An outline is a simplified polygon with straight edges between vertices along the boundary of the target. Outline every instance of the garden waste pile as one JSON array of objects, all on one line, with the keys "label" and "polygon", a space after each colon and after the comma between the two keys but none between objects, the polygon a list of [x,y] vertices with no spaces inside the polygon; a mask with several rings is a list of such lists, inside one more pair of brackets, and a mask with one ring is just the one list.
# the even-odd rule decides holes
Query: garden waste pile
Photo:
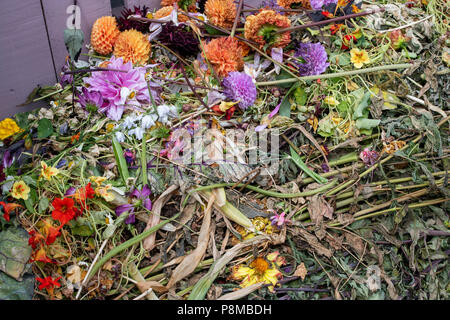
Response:
[{"label": "garden waste pile", "polygon": [[47,107],[0,121],[1,156],[0,175],[0,299],[89,300],[183,300],[214,299],[287,300],[357,299],[448,299],[449,285],[449,114],[450,71],[449,2],[445,0],[411,1],[295,0],[263,1],[257,9],[240,0],[162,0],[160,10],[138,7],[123,10],[121,17],[98,17],[88,38],[80,29],[66,29],[63,36],[69,53],[58,84],[34,89],[27,101],[47,101]]}]

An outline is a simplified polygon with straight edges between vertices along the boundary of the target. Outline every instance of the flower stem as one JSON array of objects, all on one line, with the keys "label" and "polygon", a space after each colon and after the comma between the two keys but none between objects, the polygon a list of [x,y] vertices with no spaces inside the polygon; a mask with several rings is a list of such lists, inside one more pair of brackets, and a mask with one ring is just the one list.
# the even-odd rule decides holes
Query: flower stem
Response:
[{"label": "flower stem", "polygon": [[256,85],[259,86],[267,86],[276,85],[295,82],[299,80],[299,79],[304,81],[321,79],[325,79],[341,77],[350,76],[354,75],[380,71],[386,70],[399,69],[403,69],[411,67],[412,65],[408,63],[403,64],[396,64],[380,66],[356,70],[334,73],[317,75],[307,76],[296,78],[291,78],[271,81],[263,82],[257,82]]}]

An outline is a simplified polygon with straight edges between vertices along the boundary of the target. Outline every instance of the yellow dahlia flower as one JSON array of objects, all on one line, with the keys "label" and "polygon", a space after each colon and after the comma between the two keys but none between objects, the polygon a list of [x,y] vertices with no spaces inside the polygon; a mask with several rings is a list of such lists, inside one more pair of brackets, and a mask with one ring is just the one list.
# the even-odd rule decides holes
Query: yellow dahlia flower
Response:
[{"label": "yellow dahlia flower", "polygon": [[281,34],[275,34],[274,32],[278,30],[290,27],[292,22],[287,17],[277,13],[272,10],[264,10],[255,15],[249,15],[246,19],[244,30],[245,37],[249,40],[257,42],[262,49],[267,44],[269,44],[269,48],[276,47],[284,47],[290,43],[290,32],[285,32]]},{"label": "yellow dahlia flower", "polygon": [[117,39],[114,49],[114,55],[117,57],[122,57],[125,64],[130,60],[134,64],[145,64],[149,59],[151,48],[150,43],[144,34],[136,30],[132,29],[131,30],[127,30],[121,33]]},{"label": "yellow dahlia flower", "polygon": [[237,12],[236,6],[233,0],[207,0],[205,7],[205,14],[210,22],[214,25],[225,28],[232,28]]},{"label": "yellow dahlia flower", "polygon": [[106,55],[110,54],[113,50],[114,45],[120,33],[118,28],[116,19],[111,16],[105,16],[96,20],[93,26],[91,33],[91,44],[95,51],[102,55]]},{"label": "yellow dahlia flower", "polygon": [[242,48],[239,44],[238,40],[234,38],[226,37],[221,37],[213,40],[204,46],[204,57],[210,62],[214,69],[217,74],[221,77],[226,77],[230,71],[239,71],[243,69],[244,63],[242,53]]},{"label": "yellow dahlia flower", "polygon": [[6,138],[19,132],[22,130],[13,119],[9,118],[7,118],[0,122],[0,140],[6,139]]}]

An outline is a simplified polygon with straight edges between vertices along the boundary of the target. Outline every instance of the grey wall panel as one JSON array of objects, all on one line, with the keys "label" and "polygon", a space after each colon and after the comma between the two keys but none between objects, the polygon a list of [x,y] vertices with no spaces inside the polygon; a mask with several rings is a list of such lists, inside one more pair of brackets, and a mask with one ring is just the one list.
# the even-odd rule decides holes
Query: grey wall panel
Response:
[{"label": "grey wall panel", "polygon": [[[64,31],[67,27],[67,21],[72,15],[72,10],[67,14],[67,9],[74,4],[74,0],[42,0],[52,49],[55,65],[59,76],[61,69],[65,62],[65,58],[68,54],[64,42]],[[92,26],[96,19],[103,16],[111,15],[111,7],[110,0],[78,0],[76,4],[80,7],[79,24],[85,35],[85,44],[90,43],[90,34]],[[86,60],[86,57],[81,55],[79,59]],[[82,52],[85,53],[88,51],[84,48]]]},{"label": "grey wall panel", "polygon": [[46,85],[55,83],[56,79],[47,37],[40,1],[36,0],[2,0],[2,8],[0,16],[0,120],[13,115],[18,112],[31,109],[42,104],[35,104],[24,107],[17,107],[17,105],[23,103],[28,95],[36,85]]}]

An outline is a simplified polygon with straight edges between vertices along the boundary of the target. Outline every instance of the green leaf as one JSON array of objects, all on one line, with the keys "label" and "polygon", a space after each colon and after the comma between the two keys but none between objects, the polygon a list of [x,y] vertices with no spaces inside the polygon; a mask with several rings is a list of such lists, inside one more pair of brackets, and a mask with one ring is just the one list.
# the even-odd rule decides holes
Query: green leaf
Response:
[{"label": "green leaf", "polygon": [[353,119],[357,119],[360,118],[365,117],[364,113],[369,104],[371,94],[370,91],[367,91],[362,98],[362,99],[355,110],[353,115]]},{"label": "green leaf", "polygon": [[381,121],[382,120],[376,119],[357,119],[356,122],[356,127],[359,129],[364,129],[369,130],[379,125]]},{"label": "green leaf", "polygon": [[49,199],[46,197],[44,197],[39,200],[38,209],[39,213],[41,213],[41,214],[45,212],[49,206]]},{"label": "green leaf", "polygon": [[307,96],[305,90],[301,87],[297,87],[294,92],[294,94],[295,100],[298,105],[303,106],[305,105],[307,100]]},{"label": "green leaf", "polygon": [[92,229],[88,220],[84,218],[78,218],[76,221],[71,221],[70,226],[72,235],[88,236],[92,235],[94,231]]},{"label": "green leaf", "polygon": [[9,228],[5,231],[0,232],[0,270],[17,280],[22,280],[22,276],[25,271],[25,267],[31,257],[32,249],[28,242],[29,235],[23,228]]},{"label": "green leaf", "polygon": [[126,185],[129,174],[128,167],[126,161],[124,157],[123,150],[120,144],[114,136],[113,136],[112,140],[112,144],[115,157],[119,172],[125,185]]},{"label": "green leaf", "polygon": [[317,182],[323,184],[327,183],[328,181],[327,179],[321,176],[308,168],[304,162],[302,160],[296,151],[291,147],[290,146],[291,158],[298,167],[303,170],[306,174],[312,178]]},{"label": "green leaf", "polygon": [[[275,79],[277,80],[281,80],[293,78],[291,77],[293,76],[284,70],[282,68],[280,72],[277,76],[276,74]],[[287,88],[291,87],[292,84],[290,83],[281,83],[283,84],[279,84],[276,86],[283,88]]]},{"label": "green leaf", "polygon": [[225,33],[223,33],[223,32],[216,29],[210,26],[206,25],[203,26],[205,26],[205,30],[206,30],[208,34],[213,35],[225,35]]},{"label": "green leaf", "polygon": [[40,120],[39,119],[37,131],[38,131],[38,138],[42,139],[45,138],[49,137],[54,131],[53,130],[53,126],[51,120],[44,118]]},{"label": "green leaf", "polygon": [[76,29],[68,29],[64,30],[64,42],[66,46],[66,48],[70,56],[70,57],[73,61],[77,61],[82,49],[84,40],[84,34],[82,30]]},{"label": "green leaf", "polygon": [[298,87],[299,83],[298,82],[293,84],[286,94],[281,103],[280,109],[278,114],[282,116],[289,117],[290,117],[291,105],[289,98],[290,94]]},{"label": "green leaf", "polygon": [[332,64],[335,64],[341,66],[345,66],[350,64],[349,54],[343,53],[337,54],[335,53],[330,55],[329,59]]},{"label": "green leaf", "polygon": [[17,281],[11,277],[0,271],[0,300],[31,300],[33,296],[34,292],[35,282],[35,276],[32,274],[25,274],[22,281]]}]

